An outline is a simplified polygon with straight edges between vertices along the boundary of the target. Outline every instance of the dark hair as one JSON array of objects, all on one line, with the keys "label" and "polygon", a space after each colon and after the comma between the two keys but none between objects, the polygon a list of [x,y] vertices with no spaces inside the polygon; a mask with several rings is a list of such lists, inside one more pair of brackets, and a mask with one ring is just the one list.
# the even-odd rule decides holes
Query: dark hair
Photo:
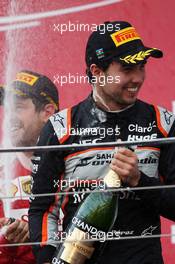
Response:
[{"label": "dark hair", "polygon": [[[101,63],[96,63],[96,64],[101,70],[106,71],[111,63],[112,63],[113,59],[108,60],[104,61]],[[86,74],[88,77],[89,84],[90,83],[92,83],[93,76],[90,69],[90,67],[89,65],[86,69]]]},{"label": "dark hair", "polygon": [[45,106],[45,105],[49,103],[47,100],[43,101],[45,100],[42,101],[35,97],[30,97],[30,96],[27,98],[31,99],[34,105],[37,112],[39,112],[43,110]]},{"label": "dark hair", "polygon": [[[36,112],[38,112],[42,111],[47,104],[50,104],[50,102],[46,99],[41,100],[34,96],[26,95],[22,97],[17,95],[14,96],[25,99],[31,99],[33,104],[34,104]],[[55,113],[59,111],[59,109],[55,109]]]}]

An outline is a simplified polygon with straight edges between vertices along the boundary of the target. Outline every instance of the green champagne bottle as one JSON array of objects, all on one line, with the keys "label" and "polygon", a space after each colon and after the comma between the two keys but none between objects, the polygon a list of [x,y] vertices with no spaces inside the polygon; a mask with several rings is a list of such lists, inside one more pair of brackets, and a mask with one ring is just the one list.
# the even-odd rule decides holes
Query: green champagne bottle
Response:
[{"label": "green champagne bottle", "polygon": [[[104,239],[105,234],[111,230],[113,226],[117,216],[118,208],[118,196],[116,192],[112,192],[112,188],[116,188],[121,186],[120,180],[118,176],[111,168],[104,178],[106,189],[111,189],[111,191],[105,192],[96,192],[101,189],[98,187],[91,193],[89,195],[81,205],[72,220],[70,225],[66,230],[66,234],[68,234],[63,244],[57,249],[55,254],[52,260],[52,264],[83,264],[86,260],[91,258],[94,252],[95,248],[94,246],[95,240],[99,240],[103,237]],[[88,240],[90,241],[83,241]]]}]

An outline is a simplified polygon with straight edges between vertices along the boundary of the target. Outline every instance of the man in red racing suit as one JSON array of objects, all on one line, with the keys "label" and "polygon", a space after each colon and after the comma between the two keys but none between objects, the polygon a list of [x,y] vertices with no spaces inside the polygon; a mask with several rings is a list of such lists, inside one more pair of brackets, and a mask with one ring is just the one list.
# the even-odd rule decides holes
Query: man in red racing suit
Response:
[{"label": "man in red racing suit", "polygon": [[[1,154],[1,159],[2,159],[0,180],[1,184],[1,188],[0,192],[3,197],[7,194],[3,191],[9,186],[8,195],[15,197],[10,200],[10,213],[4,199],[1,202],[1,210],[0,227],[2,227],[9,222],[9,217],[14,218],[15,222],[7,225],[7,230],[0,238],[0,263],[7,264],[35,264],[36,261],[30,246],[18,246],[2,247],[2,244],[24,243],[29,242],[28,217],[29,199],[23,196],[31,194],[31,158],[33,154],[32,152],[25,152],[21,153],[17,153],[11,160],[11,156],[7,159],[8,164],[6,164],[3,158],[3,154]],[[17,147],[26,146],[32,146],[36,145],[40,132],[49,117],[58,110],[58,94],[56,86],[45,76],[25,70],[17,73],[16,78],[11,85],[11,91],[9,95],[9,101],[11,106],[11,110],[8,121],[10,124],[9,133],[12,145]],[[10,175],[8,178],[8,185],[4,175],[6,170],[10,171]]]}]

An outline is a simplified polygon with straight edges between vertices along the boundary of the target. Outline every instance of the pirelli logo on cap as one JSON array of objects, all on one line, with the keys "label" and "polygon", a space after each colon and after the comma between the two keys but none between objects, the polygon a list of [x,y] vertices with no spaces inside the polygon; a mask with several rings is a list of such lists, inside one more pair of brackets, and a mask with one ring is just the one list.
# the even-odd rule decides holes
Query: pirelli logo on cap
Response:
[{"label": "pirelli logo on cap", "polygon": [[137,39],[141,39],[137,32],[136,31],[134,27],[128,27],[124,29],[123,29],[112,34],[111,33],[111,38],[112,38],[117,48],[118,47],[126,43]]},{"label": "pirelli logo on cap", "polygon": [[35,84],[34,83],[38,80],[39,77],[26,73],[22,72],[21,72],[19,73],[18,73],[16,77],[16,81],[20,81],[25,83],[31,86]]}]

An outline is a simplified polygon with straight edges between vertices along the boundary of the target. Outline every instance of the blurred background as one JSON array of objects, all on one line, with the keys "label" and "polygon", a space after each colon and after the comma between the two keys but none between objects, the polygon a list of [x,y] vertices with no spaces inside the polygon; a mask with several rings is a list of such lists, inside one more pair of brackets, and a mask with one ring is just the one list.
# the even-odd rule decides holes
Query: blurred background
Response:
[{"label": "blurred background", "polygon": [[[60,107],[63,108],[70,106],[82,100],[88,95],[91,90],[91,86],[80,77],[85,75],[85,48],[88,37],[95,27],[95,25],[103,23],[104,21],[125,20],[134,25],[143,39],[146,46],[155,47],[159,48],[164,51],[164,57],[158,60],[154,59],[150,59],[147,65],[147,78],[140,92],[140,98],[146,101],[163,106],[171,110],[175,113],[175,94],[174,90],[175,76],[175,42],[174,29],[175,31],[174,16],[175,4],[174,0],[110,0],[106,1],[94,0],[68,0],[64,1],[58,0],[0,0],[0,84],[4,85],[14,78],[16,72],[23,69],[26,69],[38,72],[48,76],[56,85],[59,91],[60,97]],[[175,251],[175,238],[162,238],[165,264],[174,263]],[[162,220],[162,233],[165,234],[175,233],[175,224],[166,220]],[[0,121],[2,121],[3,112],[0,108]]]}]

